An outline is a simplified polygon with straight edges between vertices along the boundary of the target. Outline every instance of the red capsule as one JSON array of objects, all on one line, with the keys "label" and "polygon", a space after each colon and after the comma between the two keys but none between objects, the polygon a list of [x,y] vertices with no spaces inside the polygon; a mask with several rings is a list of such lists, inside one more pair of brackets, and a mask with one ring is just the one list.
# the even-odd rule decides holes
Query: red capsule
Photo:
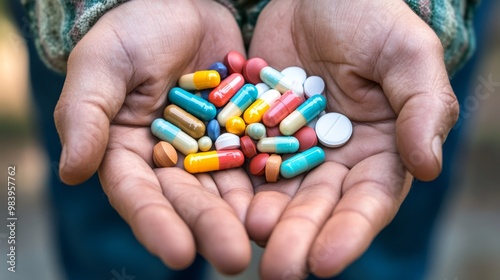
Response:
[{"label": "red capsule", "polygon": [[244,56],[240,53],[236,51],[230,51],[224,58],[224,63],[228,70],[229,74],[236,73],[242,73],[243,66],[246,60]]},{"label": "red capsule", "polygon": [[233,73],[225,79],[214,89],[210,93],[208,99],[211,103],[217,107],[221,107],[228,103],[231,98],[237,93],[240,88],[244,85],[245,81],[242,75],[238,73]]},{"label": "red capsule", "polygon": [[302,95],[295,94],[292,90],[289,90],[283,94],[269,109],[263,116],[263,123],[269,127],[273,127],[277,125],[287,116],[296,109],[299,105],[303,103],[305,99]]}]

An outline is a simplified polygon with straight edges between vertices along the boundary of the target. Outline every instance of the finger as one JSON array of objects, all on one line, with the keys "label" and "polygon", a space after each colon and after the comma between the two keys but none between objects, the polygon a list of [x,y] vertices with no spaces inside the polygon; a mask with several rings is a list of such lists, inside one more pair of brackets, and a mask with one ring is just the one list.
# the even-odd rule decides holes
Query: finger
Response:
[{"label": "finger", "polygon": [[245,225],[248,233],[251,239],[261,246],[265,245],[273,229],[278,222],[281,215],[297,191],[304,176],[300,176],[292,179],[281,179],[276,183],[271,183],[260,185],[255,188],[255,194],[249,206]]},{"label": "finger", "polygon": [[89,178],[97,169],[100,164],[108,142],[110,121],[116,114],[123,103],[126,91],[126,83],[130,79],[132,68],[123,49],[112,42],[117,42],[113,32],[103,32],[101,28],[95,27],[79,43],[72,52],[68,60],[68,67],[66,80],[54,114],[57,129],[63,146],[60,167],[60,177],[66,184],[78,184]]},{"label": "finger", "polygon": [[[376,69],[380,76],[380,83],[391,105],[398,116],[396,126],[397,146],[405,165],[414,176],[422,180],[431,180],[438,176],[441,170],[442,158],[442,145],[448,133],[458,118],[458,103],[450,85],[444,62],[443,47],[435,33],[406,6],[406,12],[398,18],[385,41],[378,57]],[[409,28],[414,31],[408,33]]]},{"label": "finger", "polygon": [[335,208],[332,215],[324,225],[313,244],[309,254],[308,267],[311,272],[320,277],[329,277],[337,274],[356,259],[366,250],[373,239],[393,218],[409,190],[412,178],[403,167],[397,154],[383,153],[369,158],[355,166],[349,173],[343,183],[343,196]]},{"label": "finger", "polygon": [[348,169],[340,164],[331,162],[326,162],[312,171],[306,176],[299,189],[281,216],[269,239],[262,257],[260,271],[263,279],[294,279],[305,278],[307,271],[307,263],[308,254],[315,238],[325,222],[330,216],[341,195],[342,183],[348,171]]},{"label": "finger", "polygon": [[[146,152],[141,145],[136,146],[132,145],[124,146],[112,140],[99,171],[99,175],[103,188],[109,199],[111,204],[125,220],[129,224],[138,240],[153,254],[158,256],[168,266],[173,269],[179,269],[189,267],[196,255],[195,240],[189,228],[164,196],[159,181],[148,163],[144,159]],[[151,152],[154,142],[148,129],[113,128],[112,131],[126,143],[130,143],[132,139],[148,139],[150,143],[146,140],[142,144],[148,147]],[[174,177],[170,180],[175,187],[178,180]],[[134,148],[142,151],[138,153]]]},{"label": "finger", "polygon": [[247,211],[254,194],[252,184],[246,172],[242,168],[238,168],[212,173],[213,179],[218,188],[220,195],[234,210],[240,221],[244,224],[247,213]]},{"label": "finger", "polygon": [[198,250],[219,272],[226,274],[233,274],[238,273],[247,267],[250,261],[251,253],[250,242],[243,226],[232,208],[217,194],[205,189],[195,177],[178,168],[164,168],[160,169],[156,169],[156,173],[161,183],[164,195],[170,201],[177,212],[190,228],[195,238]]}]

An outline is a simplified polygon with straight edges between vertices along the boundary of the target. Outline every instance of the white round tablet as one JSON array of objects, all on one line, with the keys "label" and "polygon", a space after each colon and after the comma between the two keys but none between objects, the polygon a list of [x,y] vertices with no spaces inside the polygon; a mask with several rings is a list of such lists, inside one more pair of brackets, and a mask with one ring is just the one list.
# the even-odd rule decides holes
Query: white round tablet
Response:
[{"label": "white round tablet", "polygon": [[309,98],[314,95],[319,94],[323,94],[325,89],[325,83],[323,79],[321,77],[317,76],[309,76],[305,81],[303,87],[304,85],[304,92],[307,98]]},{"label": "white round tablet", "polygon": [[350,138],[352,134],[353,129],[352,124],[349,119],[345,116],[341,114],[337,113],[327,113],[318,119],[315,129],[318,139],[324,146],[332,148],[339,147],[345,144]]},{"label": "white round tablet", "polygon": [[307,77],[306,71],[301,68],[296,66],[290,66],[292,67],[288,67],[282,70],[281,73],[288,78],[293,81],[295,81],[301,85],[303,84]]},{"label": "white round tablet", "polygon": [[238,149],[240,148],[240,140],[239,136],[236,135],[231,133],[223,133],[216,139],[215,144],[216,150]]},{"label": "white round tablet", "polygon": [[263,83],[259,83],[254,86],[257,88],[258,94],[258,98],[265,92],[267,92],[270,88],[267,84]]}]

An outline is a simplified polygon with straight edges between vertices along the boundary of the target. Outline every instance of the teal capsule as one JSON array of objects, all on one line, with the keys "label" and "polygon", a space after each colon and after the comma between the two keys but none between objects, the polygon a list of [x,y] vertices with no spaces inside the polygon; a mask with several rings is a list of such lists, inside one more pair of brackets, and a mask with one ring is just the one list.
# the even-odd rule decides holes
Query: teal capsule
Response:
[{"label": "teal capsule", "polygon": [[258,91],[254,85],[250,84],[245,84],[230,100],[218,114],[217,119],[221,126],[225,126],[226,122],[232,117],[237,116],[241,116],[246,109],[257,99]]},{"label": "teal capsule", "polygon": [[292,178],[298,175],[308,171],[319,165],[325,161],[325,153],[321,148],[316,146],[297,154],[290,158],[282,162],[280,169],[280,174],[285,178]]},{"label": "teal capsule", "polygon": [[277,89],[280,93],[284,93],[289,90],[292,89],[293,85],[293,81],[292,81],[287,77],[277,70],[269,66],[265,66],[267,67],[262,68],[260,72],[260,77],[263,82],[272,88]]},{"label": "teal capsule", "polygon": [[284,119],[281,122],[279,127],[280,131],[283,135],[292,135],[302,127],[321,113],[326,107],[326,98],[322,95],[314,95],[303,103],[294,111]]},{"label": "teal capsule", "polygon": [[208,101],[183,89],[178,87],[173,87],[170,91],[168,95],[168,99],[173,103],[182,108],[188,112],[202,120],[209,121],[215,118],[216,114],[216,107]]},{"label": "teal capsule", "polygon": [[259,152],[264,153],[275,153],[279,154],[290,153],[294,153],[298,150],[300,145],[299,141],[295,137],[291,136],[278,136],[274,137],[268,137],[260,139],[257,144],[257,148]]},{"label": "teal capsule", "polygon": [[159,118],[152,121],[151,128],[152,134],[160,139],[168,142],[173,145],[176,149],[185,155],[196,153],[198,150],[198,142],[193,138],[174,125],[163,119]]}]

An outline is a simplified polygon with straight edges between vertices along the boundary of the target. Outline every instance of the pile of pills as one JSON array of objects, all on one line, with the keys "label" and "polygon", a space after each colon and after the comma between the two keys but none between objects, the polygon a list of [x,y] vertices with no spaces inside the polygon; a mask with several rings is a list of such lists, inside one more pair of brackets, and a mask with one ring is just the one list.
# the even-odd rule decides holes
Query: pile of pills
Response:
[{"label": "pile of pills", "polygon": [[306,72],[298,67],[288,67],[281,72],[271,67],[261,58],[253,58],[246,60],[239,52],[233,51],[227,54],[223,62],[216,62],[207,69],[184,75],[178,80],[178,86],[171,89],[168,94],[169,104],[164,111],[164,118],[155,119],[151,126],[152,133],[161,140],[153,149],[153,162],[159,167],[170,167],[176,165],[178,160],[177,151],[185,155],[183,168],[190,173],[207,172],[239,167],[248,161],[248,169],[251,174],[258,176],[265,175],[267,182],[276,182],[279,177],[291,178],[308,171],[325,161],[324,150],[318,146],[318,139],[323,146],[332,148],[341,146],[347,142],[352,134],[352,125],[348,118],[338,113],[324,113],[327,101],[324,96],[325,84],[322,78],[315,76],[307,77]]}]

